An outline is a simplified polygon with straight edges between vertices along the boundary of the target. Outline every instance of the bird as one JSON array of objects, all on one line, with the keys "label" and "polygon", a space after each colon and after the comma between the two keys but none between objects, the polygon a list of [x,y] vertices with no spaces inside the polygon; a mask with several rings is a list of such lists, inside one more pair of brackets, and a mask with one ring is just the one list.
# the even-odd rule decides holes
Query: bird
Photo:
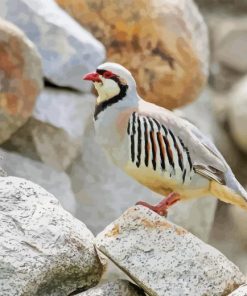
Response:
[{"label": "bird", "polygon": [[231,169],[222,155],[211,140],[190,122],[169,110],[146,101],[138,95],[136,81],[130,72],[120,64],[109,62],[99,65],[96,70],[85,75],[83,79],[92,82],[98,94],[95,105],[94,118],[94,123],[96,140],[113,162],[117,166],[130,176],[143,185],[164,197],[158,204],[152,205],[144,201],[140,201],[136,203],[152,210],[162,216],[167,216],[168,208],[179,201],[184,201],[209,195],[213,196],[225,202],[247,209],[247,193],[235,177]]}]

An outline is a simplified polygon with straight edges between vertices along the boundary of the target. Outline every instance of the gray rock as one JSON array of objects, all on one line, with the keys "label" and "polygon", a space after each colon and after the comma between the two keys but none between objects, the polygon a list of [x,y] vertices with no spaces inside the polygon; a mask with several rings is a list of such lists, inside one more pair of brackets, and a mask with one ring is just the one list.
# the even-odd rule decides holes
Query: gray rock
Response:
[{"label": "gray rock", "polygon": [[38,185],[24,179],[13,177],[0,178],[0,219],[1,223],[0,238],[0,268],[1,272],[0,283],[0,287],[1,295],[8,296],[31,296],[35,295],[40,296],[66,296],[78,288],[88,288],[97,284],[102,273],[102,266],[95,250],[93,243],[94,237],[84,224],[76,219],[62,208],[54,196],[50,194]]},{"label": "gray rock", "polygon": [[138,287],[126,280],[115,280],[117,281],[107,282],[103,284],[98,287],[89,289],[85,292],[78,294],[78,296],[145,296],[145,293]]},{"label": "gray rock", "polygon": [[105,56],[104,46],[67,14],[52,0],[41,1],[37,0],[1,0],[0,5],[0,17],[1,17],[15,24],[24,31],[37,47],[42,57],[44,73],[47,79],[60,86],[66,86],[85,91],[89,91],[91,86],[87,83],[83,82],[81,78],[83,74],[93,70],[104,60]]},{"label": "gray rock", "polygon": [[20,129],[12,137],[3,147],[8,150],[17,151],[24,155],[43,162],[59,170],[65,170],[78,155],[83,141],[84,132],[88,123],[88,119],[92,112],[95,97],[90,94],[85,94],[52,88],[46,88],[38,98],[32,118]]},{"label": "gray rock", "polygon": [[245,282],[245,277],[233,263],[217,250],[201,241],[193,235],[182,228],[173,224],[155,213],[144,207],[139,206],[128,209],[121,217],[111,224],[101,233],[96,237],[96,246],[108,257],[124,271],[141,287],[151,296],[194,295],[201,296],[212,295],[216,296],[225,295],[229,293]]},{"label": "gray rock", "polygon": [[57,171],[49,166],[45,165],[38,161],[35,161],[17,154],[4,151],[0,148],[0,153],[3,157],[2,166],[5,170],[9,176],[21,177],[29,180],[40,185],[41,186],[56,197],[64,208],[72,214],[75,215],[76,211],[76,200],[72,191],[69,177],[63,172]]},{"label": "gray rock", "polygon": [[247,153],[247,128],[246,130],[247,123],[247,76],[246,76],[237,84],[236,84],[229,95],[230,99],[229,101],[228,120],[231,134],[233,138],[241,150]]},{"label": "gray rock", "polygon": [[35,104],[36,98],[39,94],[43,85],[41,65],[41,59],[33,43],[25,36],[21,30],[12,24],[1,19],[0,20],[0,102],[0,143],[2,143],[8,139],[14,132],[26,122],[31,115]]},{"label": "gray rock", "polygon": [[247,243],[246,245],[247,238],[246,227],[247,220],[246,215],[246,211],[230,205],[225,204],[221,204],[216,213],[214,225],[212,229],[209,241],[210,244],[219,250],[229,258],[233,262],[237,265],[244,274],[247,274]]},{"label": "gray rock", "polygon": [[215,45],[216,49],[215,50],[216,59],[221,63],[229,68],[242,73],[247,73],[247,59],[246,55],[247,47],[247,27],[246,16],[240,17],[238,16],[234,18],[227,18],[218,23],[216,31],[217,33],[217,41]]},{"label": "gray rock", "polygon": [[246,296],[247,294],[247,284],[243,285],[234,291],[230,294],[227,296]]}]

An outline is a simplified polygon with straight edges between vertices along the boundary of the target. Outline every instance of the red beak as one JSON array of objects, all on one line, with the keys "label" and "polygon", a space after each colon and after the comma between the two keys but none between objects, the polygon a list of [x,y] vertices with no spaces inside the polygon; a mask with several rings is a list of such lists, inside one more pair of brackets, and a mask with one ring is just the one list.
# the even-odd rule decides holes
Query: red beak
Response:
[{"label": "red beak", "polygon": [[84,76],[83,75],[83,80],[87,80],[95,82],[102,82],[100,78],[98,73],[94,72],[90,73],[89,73]]}]

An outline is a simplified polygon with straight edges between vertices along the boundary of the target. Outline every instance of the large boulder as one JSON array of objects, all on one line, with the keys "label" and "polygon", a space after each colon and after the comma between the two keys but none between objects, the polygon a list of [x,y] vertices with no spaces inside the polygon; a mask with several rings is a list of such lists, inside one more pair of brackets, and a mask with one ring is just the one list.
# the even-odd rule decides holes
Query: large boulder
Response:
[{"label": "large boulder", "polygon": [[83,94],[62,89],[47,87],[38,98],[33,114],[30,120],[12,136],[10,140],[2,146],[8,150],[17,151],[24,155],[43,162],[48,165],[60,170],[65,170],[78,155],[84,138],[84,133],[87,126],[89,117],[92,113],[95,97],[90,94]]},{"label": "large boulder", "polygon": [[233,138],[237,144],[243,152],[247,153],[247,128],[246,130],[247,122],[247,76],[245,76],[240,82],[236,84],[229,95],[230,99],[229,101],[228,118],[230,129],[231,134]]},{"label": "large boulder", "polygon": [[1,295],[10,296],[17,295],[36,296],[66,296],[79,288],[82,289],[88,288],[97,284],[101,276],[103,268],[93,244],[94,238],[92,234],[83,223],[76,219],[62,208],[54,196],[50,194],[38,185],[24,179],[13,177],[0,178],[0,219],[1,223],[0,238],[0,267],[1,271],[0,284]]},{"label": "large boulder", "polygon": [[36,99],[42,88],[42,74],[40,57],[32,42],[15,26],[3,20],[0,20],[0,123],[0,144],[6,140],[21,126],[25,123],[32,113]]},{"label": "large boulder", "polygon": [[90,289],[85,292],[79,294],[76,296],[145,296],[145,294],[143,290],[126,280],[115,280],[117,281],[107,282],[95,288]]},{"label": "large boulder", "polygon": [[56,170],[38,161],[35,161],[29,158],[19,155],[15,153],[8,152],[0,149],[0,154],[2,158],[1,165],[8,176],[12,176],[24,178],[29,180],[41,186],[56,197],[62,205],[64,209],[68,211],[75,216],[76,212],[76,200],[73,193],[70,180],[66,173]]},{"label": "large boulder", "polygon": [[[86,131],[84,144],[80,155],[73,164],[69,172],[70,177],[73,190],[77,198],[80,202],[77,212],[78,217],[82,216],[85,222],[94,233],[97,233],[112,221],[121,215],[121,213],[134,204],[139,200],[143,200],[152,203],[158,203],[163,197],[154,193],[138,183],[124,173],[109,160],[95,140],[93,125],[92,120]],[[206,241],[208,238],[214,218],[216,204],[217,200],[211,197],[204,198],[178,203],[169,209],[168,214],[168,218],[182,226],[201,238]],[[203,132],[210,134],[215,125],[210,107],[211,93],[208,89],[194,104],[179,110],[179,114],[195,123]],[[203,114],[200,110],[204,109]]]},{"label": "large boulder", "polygon": [[91,88],[90,84],[83,82],[81,78],[83,74],[95,69],[104,59],[105,55],[103,46],[89,33],[85,30],[67,14],[52,0],[41,1],[37,0],[1,0],[0,5],[0,17],[1,17],[15,24],[24,31],[27,35],[36,45],[42,57],[44,73],[45,77],[56,85],[71,87],[80,90],[87,91]]},{"label": "large boulder", "polygon": [[207,29],[202,17],[192,0],[144,0],[136,1],[128,0],[120,1],[110,0],[106,1],[90,0],[57,0],[58,3],[80,22],[83,26],[89,30],[106,46],[108,59],[123,64],[134,74],[140,94],[147,100],[169,108],[174,108],[183,105],[196,99],[207,78],[208,56],[208,46]]},{"label": "large boulder", "polygon": [[220,296],[226,295],[245,282],[245,277],[233,263],[217,250],[210,246],[204,243],[181,227],[175,225],[145,207],[140,206],[129,209],[118,219],[111,224],[101,233],[96,237],[96,247],[108,257],[124,271],[150,296],[167,296],[188,295],[207,296],[211,295]]}]

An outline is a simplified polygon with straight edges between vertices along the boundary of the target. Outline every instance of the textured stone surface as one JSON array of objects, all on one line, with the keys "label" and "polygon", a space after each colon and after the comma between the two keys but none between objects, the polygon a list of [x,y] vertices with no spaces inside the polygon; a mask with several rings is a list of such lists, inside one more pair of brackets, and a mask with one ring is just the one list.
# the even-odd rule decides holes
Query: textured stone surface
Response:
[{"label": "textured stone surface", "polygon": [[[77,217],[83,216],[83,220],[94,233],[97,233],[112,221],[121,215],[121,213],[134,204],[139,200],[144,200],[151,203],[158,203],[162,197],[152,192],[129,177],[108,160],[104,153],[95,141],[92,121],[86,132],[85,139],[81,155],[73,164],[69,174],[71,178],[72,187],[78,200],[82,203],[78,204]],[[176,204],[169,211],[168,218],[187,229],[204,240],[207,240],[214,219],[215,207],[217,202],[216,198],[209,197]],[[214,122],[210,108],[211,92],[206,90],[196,102],[184,109],[179,110],[179,114],[189,119],[194,123],[204,132],[209,134],[214,127]],[[199,111],[203,109],[203,114]]]},{"label": "textured stone surface", "polygon": [[36,296],[66,296],[78,288],[84,288],[93,286],[99,281],[102,271],[102,266],[96,253],[93,243],[94,237],[83,223],[77,220],[62,208],[54,197],[42,188],[35,184],[24,179],[12,177],[0,178],[0,219],[1,223],[0,238],[0,266],[1,270],[0,287],[1,295],[10,296],[17,295]]},{"label": "textured stone surface", "polygon": [[230,128],[231,134],[233,138],[236,142],[239,147],[245,152],[247,153],[247,128],[246,130],[247,122],[247,76],[246,76],[237,84],[236,84],[232,91],[229,95],[230,96],[229,107],[228,117]]},{"label": "textured stone surface", "polygon": [[19,127],[25,123],[32,113],[36,98],[42,87],[42,80],[41,61],[37,51],[32,43],[18,28],[11,24],[0,19],[0,124],[0,143],[8,139]]},{"label": "textured stone surface", "polygon": [[126,280],[115,280],[117,281],[108,282],[95,288],[90,289],[87,291],[77,295],[80,296],[145,296],[144,292],[139,288]]},{"label": "textured stone surface", "polygon": [[228,295],[231,296],[246,296],[247,294],[247,284],[243,285],[230,294]]},{"label": "textured stone surface", "polygon": [[201,241],[197,238],[182,228],[175,225],[155,213],[144,207],[138,206],[129,209],[118,219],[110,225],[101,233],[96,237],[96,244],[99,249],[126,272],[131,278],[151,296],[190,295],[196,295],[200,296],[211,295],[226,295],[235,289],[245,281],[245,277],[234,264],[229,261],[226,257],[217,250]]},{"label": "textured stone surface", "polygon": [[206,79],[208,63],[208,43],[206,26],[197,8],[191,0],[142,0],[136,1],[128,0],[120,1],[110,0],[106,1],[90,0],[57,0],[57,2],[79,21],[83,26],[91,31],[106,46],[108,59],[124,65],[133,73],[137,81],[140,94],[146,99],[169,108],[177,107],[196,99]]},{"label": "textured stone surface", "polygon": [[41,161],[59,170],[65,170],[77,156],[83,141],[84,132],[88,123],[89,116],[91,115],[95,98],[92,94],[85,94],[52,88],[46,88],[39,97],[36,104],[32,118],[20,129],[12,137],[4,146],[5,149],[17,151],[24,155]]},{"label": "textured stone surface", "polygon": [[84,91],[89,90],[91,85],[81,80],[82,75],[94,69],[104,60],[104,49],[101,43],[96,40],[92,35],[85,30],[75,21],[68,15],[52,0],[41,1],[37,0],[1,0],[0,5],[0,16],[15,24],[24,31],[27,35],[36,45],[42,57],[44,73],[47,79],[60,86],[67,86]]},{"label": "textured stone surface", "polygon": [[62,205],[64,209],[75,215],[76,211],[76,201],[73,193],[71,187],[70,179],[64,172],[60,172],[48,166],[41,163],[42,162],[32,160],[26,157],[24,157],[15,153],[11,153],[0,149],[0,154],[3,158],[1,164],[8,176],[12,176],[24,178],[29,180],[41,186],[56,197]]}]

